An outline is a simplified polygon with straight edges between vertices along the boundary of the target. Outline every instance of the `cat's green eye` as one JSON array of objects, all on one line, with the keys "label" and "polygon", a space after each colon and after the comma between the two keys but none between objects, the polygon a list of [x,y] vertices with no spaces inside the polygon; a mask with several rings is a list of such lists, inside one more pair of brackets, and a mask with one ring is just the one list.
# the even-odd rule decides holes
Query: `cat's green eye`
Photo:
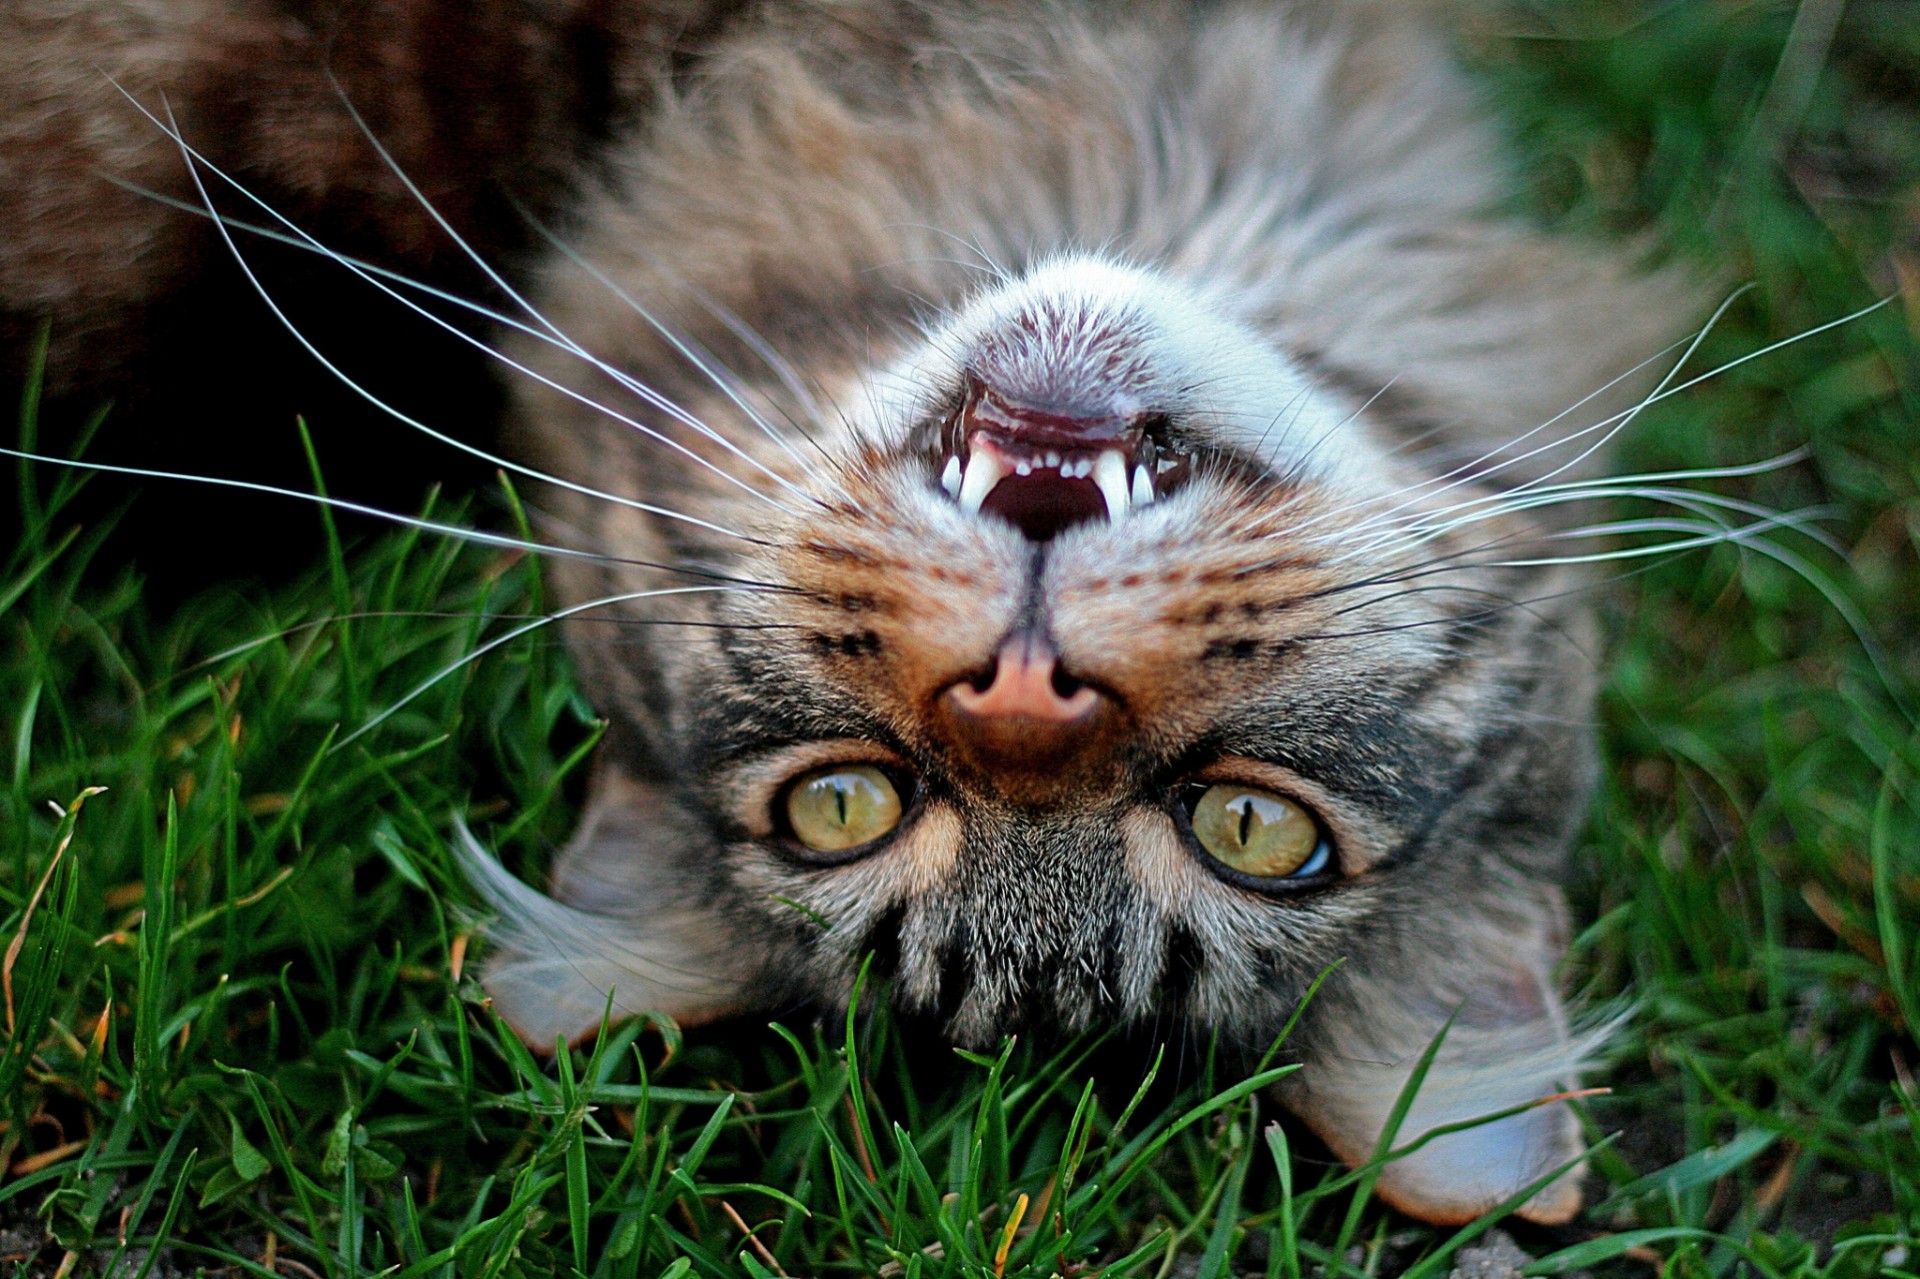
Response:
[{"label": "cat's green eye", "polygon": [[786,823],[795,838],[808,849],[822,853],[838,853],[861,846],[892,831],[901,821],[903,806],[898,789],[883,771],[870,765],[842,765],[803,776],[785,794],[784,807]]},{"label": "cat's green eye", "polygon": [[1331,861],[1331,849],[1317,821],[1303,806],[1276,793],[1236,784],[1226,783],[1208,785],[1191,807],[1191,829],[1205,851],[1227,869],[1255,879],[1300,878],[1320,872]]}]

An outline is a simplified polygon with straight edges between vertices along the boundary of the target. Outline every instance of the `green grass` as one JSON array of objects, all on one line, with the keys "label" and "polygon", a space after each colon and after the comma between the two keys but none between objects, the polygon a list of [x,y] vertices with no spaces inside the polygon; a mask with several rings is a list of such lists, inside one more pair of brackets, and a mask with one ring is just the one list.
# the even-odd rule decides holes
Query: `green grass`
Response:
[{"label": "green grass", "polygon": [[[165,618],[92,554],[101,532],[62,520],[70,476],[22,468],[23,535],[0,576],[0,886],[10,979],[0,1077],[0,1249],[21,1273],[247,1273],[513,1276],[797,1275],[1445,1273],[1470,1234],[1419,1227],[1354,1197],[1363,1180],[1329,1164],[1251,1085],[1205,1061],[1148,1067],[1091,1041],[977,1057],[909,1048],[887,1016],[680,1036],[671,1027],[628,1025],[567,1058],[536,1062],[492,1017],[462,961],[479,923],[445,853],[456,816],[530,875],[567,833],[598,726],[551,635],[539,631],[460,669],[351,742],[353,729],[542,605],[535,566],[517,555],[401,530],[335,551],[306,577],[270,591],[219,587]],[[1625,444],[1623,465],[1653,470],[1752,461],[1806,445],[1807,461],[1713,489],[1788,509],[1824,504],[1844,557],[1783,536],[1803,567],[1729,549],[1664,560],[1606,587],[1608,780],[1582,848],[1572,981],[1592,1002],[1632,1001],[1588,1117],[1599,1152],[1589,1214],[1567,1231],[1513,1230],[1543,1273],[1825,1276],[1920,1273],[1920,615],[1920,377],[1920,22],[1893,0],[1856,0],[1827,44],[1819,4],[1548,4],[1486,22],[1467,42],[1514,134],[1535,215],[1571,233],[1627,237],[1747,287],[1700,354],[1707,368],[1906,291],[1893,306],[1740,367],[1646,413]]]}]

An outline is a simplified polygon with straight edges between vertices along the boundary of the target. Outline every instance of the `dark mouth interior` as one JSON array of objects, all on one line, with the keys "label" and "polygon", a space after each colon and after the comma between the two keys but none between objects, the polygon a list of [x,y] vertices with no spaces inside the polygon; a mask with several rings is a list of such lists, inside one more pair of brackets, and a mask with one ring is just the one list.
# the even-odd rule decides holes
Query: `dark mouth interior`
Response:
[{"label": "dark mouth interior", "polygon": [[1082,523],[1123,520],[1175,490],[1186,479],[1191,457],[1169,445],[1170,421],[1165,413],[1027,403],[1005,397],[976,379],[971,381],[965,398],[940,425],[933,471],[941,488],[966,510],[1003,519],[1032,541],[1041,544]]},{"label": "dark mouth interior", "polygon": [[1057,470],[1041,470],[1027,476],[1012,475],[1001,481],[982,503],[981,510],[1000,517],[1015,525],[1028,539],[1037,542],[1049,541],[1063,530],[1083,522],[1106,519],[1106,508],[1099,490],[1090,479],[1064,479]]}]

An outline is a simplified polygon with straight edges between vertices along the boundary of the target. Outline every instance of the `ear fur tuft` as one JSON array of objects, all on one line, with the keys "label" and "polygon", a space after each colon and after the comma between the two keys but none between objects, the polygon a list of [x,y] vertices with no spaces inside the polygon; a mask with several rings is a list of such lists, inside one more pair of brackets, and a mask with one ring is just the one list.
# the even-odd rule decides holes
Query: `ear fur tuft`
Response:
[{"label": "ear fur tuft", "polygon": [[532,1049],[551,1051],[557,1039],[575,1040],[596,1030],[609,1004],[615,1018],[647,1012],[665,1013],[684,1025],[734,1012],[746,983],[708,915],[683,908],[636,916],[597,914],[575,908],[537,891],[508,872],[461,824],[453,846],[459,866],[499,918],[487,934],[492,950],[481,977],[497,1012]]},{"label": "ear fur tuft", "polygon": [[[1403,1212],[1442,1224],[1463,1224],[1482,1215],[1528,1185],[1578,1158],[1583,1150],[1577,1119],[1566,1100],[1554,1100],[1503,1118],[1443,1135],[1385,1166],[1375,1187],[1382,1198]],[[1407,1146],[1435,1128],[1469,1121],[1568,1092],[1614,1022],[1569,1038],[1560,1026],[1538,1022],[1492,1030],[1453,1026],[1393,1140],[1395,1148]],[[1346,1163],[1367,1161],[1420,1055],[1398,1060],[1316,1059],[1301,1073],[1295,1103],[1312,1127]],[[1575,1164],[1517,1208],[1520,1217],[1543,1224],[1564,1224],[1581,1208],[1580,1165]]]},{"label": "ear fur tuft", "polygon": [[[1456,929],[1461,949],[1411,968],[1391,963],[1375,971],[1345,969],[1332,1003],[1311,1017],[1312,1043],[1306,1067],[1283,1085],[1286,1100],[1343,1161],[1355,1166],[1370,1160],[1419,1061],[1439,1038],[1432,1062],[1391,1141],[1402,1149],[1438,1128],[1468,1123],[1385,1165],[1375,1186],[1382,1199],[1411,1215],[1444,1225],[1470,1222],[1556,1170],[1566,1168],[1515,1210],[1524,1220],[1561,1224],[1579,1212],[1582,1139],[1577,1118],[1565,1097],[1621,1017],[1601,1018],[1573,1035],[1551,973],[1562,944],[1557,910],[1547,903],[1532,922],[1480,920]],[[1485,1123],[1471,1122],[1518,1106],[1528,1108]]]}]

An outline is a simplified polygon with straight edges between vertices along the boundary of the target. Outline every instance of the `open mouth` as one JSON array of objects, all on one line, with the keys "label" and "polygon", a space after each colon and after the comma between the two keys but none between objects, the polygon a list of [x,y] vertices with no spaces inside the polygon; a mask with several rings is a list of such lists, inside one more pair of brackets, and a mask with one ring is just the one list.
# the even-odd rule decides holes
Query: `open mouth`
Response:
[{"label": "open mouth", "polygon": [[1104,518],[1115,523],[1170,493],[1186,477],[1190,458],[1168,447],[1166,415],[1151,413],[1089,413],[1071,409],[1041,408],[1015,402],[976,381],[941,433],[940,487],[966,511],[991,514],[1014,524],[1029,539],[1040,543],[1075,525]]}]

